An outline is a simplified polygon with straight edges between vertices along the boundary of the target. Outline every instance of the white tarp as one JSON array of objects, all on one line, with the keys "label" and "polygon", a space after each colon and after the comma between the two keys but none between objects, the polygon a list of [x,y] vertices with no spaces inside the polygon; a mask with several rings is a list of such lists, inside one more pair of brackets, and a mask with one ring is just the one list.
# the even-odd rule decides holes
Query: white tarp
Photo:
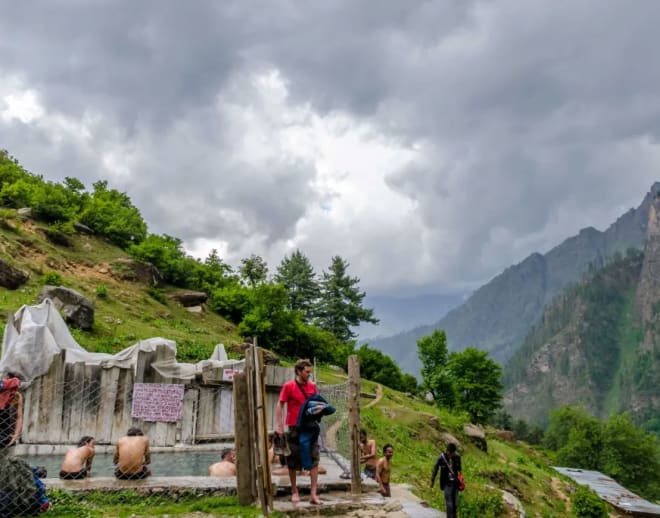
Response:
[{"label": "white tarp", "polygon": [[[138,351],[155,351],[158,345],[167,345],[176,355],[176,343],[171,340],[158,337],[142,340],[115,354],[88,352],[75,341],[63,319],[50,299],[46,299],[37,306],[24,305],[9,319],[4,332],[0,365],[0,376],[10,372],[20,374],[26,384],[47,372],[55,355],[66,349],[65,359],[67,363],[83,362],[87,364],[94,364],[108,367],[135,368]],[[223,345],[218,343],[211,358],[194,364],[178,363],[175,359],[152,363],[152,367],[163,376],[184,379],[193,379],[205,366],[218,367],[229,367],[242,370],[244,361],[228,360]]]}]

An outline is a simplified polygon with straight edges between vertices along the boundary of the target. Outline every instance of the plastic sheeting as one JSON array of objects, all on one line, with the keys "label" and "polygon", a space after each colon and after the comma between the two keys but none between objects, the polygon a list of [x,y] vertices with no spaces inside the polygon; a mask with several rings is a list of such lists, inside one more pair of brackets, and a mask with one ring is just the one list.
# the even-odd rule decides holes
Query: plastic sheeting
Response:
[{"label": "plastic sheeting", "polygon": [[243,369],[244,361],[228,360],[223,344],[217,344],[210,359],[201,361],[196,364],[179,363],[174,359],[176,354],[176,343],[172,340],[156,337],[140,341],[115,354],[88,352],[75,341],[63,319],[50,299],[46,299],[37,306],[22,306],[14,315],[10,317],[5,329],[2,346],[2,357],[0,361],[0,377],[9,372],[19,374],[26,384],[47,373],[54,357],[62,351],[66,350],[65,358],[67,363],[82,363],[100,365],[105,368],[117,367],[124,368],[134,368],[137,360],[137,353],[141,351],[152,352],[160,345],[165,345],[173,350],[173,359],[153,363],[152,367],[161,375],[168,378],[191,379],[208,367],[229,367],[239,370]]}]

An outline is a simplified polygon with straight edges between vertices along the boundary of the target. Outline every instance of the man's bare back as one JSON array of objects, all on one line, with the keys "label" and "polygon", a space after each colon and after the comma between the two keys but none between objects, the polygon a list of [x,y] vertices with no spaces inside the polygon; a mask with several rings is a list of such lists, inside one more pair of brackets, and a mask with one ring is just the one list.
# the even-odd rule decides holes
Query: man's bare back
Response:
[{"label": "man's bare back", "polygon": [[61,465],[60,478],[68,480],[75,480],[83,479],[91,475],[91,470],[95,452],[95,439],[90,436],[83,436],[79,442],[77,447],[72,448],[67,451]]},{"label": "man's bare back", "polygon": [[221,461],[210,466],[208,470],[211,477],[231,477],[236,476],[237,471],[234,463],[227,461]]},{"label": "man's bare back", "polygon": [[61,466],[61,470],[67,472],[79,472],[84,469],[88,469],[88,475],[91,470],[91,466],[95,451],[91,446],[83,446],[82,447],[72,448],[67,451],[64,458]]},{"label": "man's bare back", "polygon": [[146,465],[150,464],[151,459],[148,438],[142,435],[128,436],[120,438],[117,442],[113,461],[117,466],[120,472],[124,474],[136,474],[141,473]]}]

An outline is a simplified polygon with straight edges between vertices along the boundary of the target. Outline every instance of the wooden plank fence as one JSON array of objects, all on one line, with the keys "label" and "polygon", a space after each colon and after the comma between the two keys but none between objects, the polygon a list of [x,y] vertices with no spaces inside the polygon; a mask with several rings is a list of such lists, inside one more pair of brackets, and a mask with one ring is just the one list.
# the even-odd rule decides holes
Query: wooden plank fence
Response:
[{"label": "wooden plank fence", "polygon": [[[54,357],[48,373],[35,380],[24,392],[24,418],[21,441],[28,444],[76,444],[82,435],[94,436],[99,444],[111,444],[124,435],[130,427],[139,427],[150,439],[152,446],[173,446],[178,443],[191,444],[232,439],[234,434],[234,401],[231,382],[222,382],[222,368],[205,368],[200,379],[190,380],[163,377],[151,366],[154,361],[173,359],[173,351],[165,346],[159,346],[155,352],[139,351],[135,368],[128,368],[66,363],[65,351]],[[131,417],[133,389],[134,383],[176,383],[184,385],[182,420],[174,423],[148,422]],[[268,430],[276,429],[275,410],[281,385],[293,377],[293,367],[266,366],[265,374],[267,390],[266,401]]]}]

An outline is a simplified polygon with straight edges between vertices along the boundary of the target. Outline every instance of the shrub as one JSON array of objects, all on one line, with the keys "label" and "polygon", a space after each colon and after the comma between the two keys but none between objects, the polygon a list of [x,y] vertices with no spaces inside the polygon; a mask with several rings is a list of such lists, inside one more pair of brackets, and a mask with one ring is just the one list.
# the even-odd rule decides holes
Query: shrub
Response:
[{"label": "shrub", "polygon": [[496,490],[484,490],[479,492],[471,491],[465,491],[460,499],[459,510],[460,516],[467,518],[494,518],[500,516],[504,510],[503,500],[500,492]]},{"label": "shrub", "polygon": [[161,303],[161,304],[165,304],[167,303],[167,299],[165,295],[162,290],[155,286],[150,286],[147,290],[148,295],[155,300]]},{"label": "shrub", "polygon": [[64,283],[62,277],[59,273],[51,271],[52,272],[48,272],[42,277],[41,282],[44,285],[60,286]]},{"label": "shrub", "polygon": [[96,296],[99,298],[107,298],[108,294],[108,291],[105,285],[101,283],[96,288]]},{"label": "shrub", "polygon": [[599,496],[585,486],[579,486],[573,499],[573,510],[574,516],[581,518],[608,518],[608,512],[606,504],[601,500]]}]

